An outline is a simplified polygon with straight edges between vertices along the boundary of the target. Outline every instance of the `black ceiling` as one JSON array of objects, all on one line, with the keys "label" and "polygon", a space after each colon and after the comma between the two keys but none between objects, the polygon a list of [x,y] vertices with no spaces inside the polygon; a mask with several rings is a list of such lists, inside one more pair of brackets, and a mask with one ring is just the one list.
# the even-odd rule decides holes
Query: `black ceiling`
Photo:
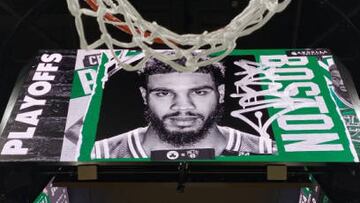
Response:
[{"label": "black ceiling", "polygon": [[[247,49],[280,48],[311,48],[315,47],[331,49],[352,73],[356,84],[360,77],[359,65],[360,61],[360,0],[341,1],[337,0],[293,0],[287,9],[274,17],[264,27],[252,34],[238,40],[238,48]],[[72,16],[68,12],[65,0],[0,0],[0,75],[1,101],[0,116],[3,111],[20,69],[35,55],[39,49],[78,49],[79,43]],[[157,22],[179,33],[200,33],[205,30],[211,31],[225,25],[246,6],[248,0],[135,0],[132,3],[146,19]],[[86,27],[89,40],[98,38],[97,26],[94,22],[89,21]],[[356,87],[360,91],[360,82]]]}]

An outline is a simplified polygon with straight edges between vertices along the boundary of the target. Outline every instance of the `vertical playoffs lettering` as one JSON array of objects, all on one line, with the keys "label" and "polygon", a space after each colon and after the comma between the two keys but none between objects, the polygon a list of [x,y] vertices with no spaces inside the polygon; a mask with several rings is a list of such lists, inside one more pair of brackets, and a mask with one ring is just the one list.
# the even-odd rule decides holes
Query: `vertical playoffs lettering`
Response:
[{"label": "vertical playoffs lettering", "polygon": [[[39,122],[39,118],[42,114],[44,105],[46,104],[46,100],[38,98],[45,95],[51,91],[52,87],[51,81],[54,81],[55,77],[54,72],[58,71],[58,67],[57,64],[62,60],[62,55],[57,53],[52,54],[43,54],[40,58],[41,62],[37,66],[36,70],[32,78],[32,83],[28,87],[19,110],[15,118],[14,124],[19,123],[25,124],[28,127],[22,131],[13,132],[9,132],[7,136],[7,140],[3,146],[1,150],[1,155],[27,155],[29,148],[23,146],[23,140],[33,138],[37,126]],[[36,110],[29,110],[30,107],[36,107]]]}]

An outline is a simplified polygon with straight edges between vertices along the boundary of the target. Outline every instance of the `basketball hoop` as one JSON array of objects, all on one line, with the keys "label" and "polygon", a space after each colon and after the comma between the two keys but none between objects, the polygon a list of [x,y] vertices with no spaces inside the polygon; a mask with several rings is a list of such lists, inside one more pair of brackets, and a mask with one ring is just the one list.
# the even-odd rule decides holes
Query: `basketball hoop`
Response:
[{"label": "basketball hoop", "polygon": [[[186,34],[180,35],[169,30],[154,22],[147,22],[127,0],[85,0],[90,8],[82,8],[78,0],[67,0],[69,10],[75,18],[75,23],[80,40],[80,45],[82,49],[94,49],[104,44],[109,48],[120,66],[126,70],[131,71],[140,69],[149,57],[154,57],[163,62],[168,64],[178,71],[194,71],[199,67],[208,65],[222,59],[229,54],[235,48],[237,39],[250,34],[261,27],[276,13],[280,12],[285,9],[291,0],[251,0],[245,9],[238,15],[227,25],[221,29],[210,32],[205,31],[201,34]],[[114,48],[138,48],[142,49],[144,56],[139,63],[133,65],[120,62],[115,55]],[[82,15],[96,17],[101,34],[100,38],[94,42],[90,44],[86,41],[83,23],[81,19]],[[120,41],[112,37],[107,30],[106,25],[112,25],[127,33],[132,35],[132,40],[129,42]],[[175,54],[170,55],[164,54],[150,47],[154,43],[161,43],[173,50]],[[175,59],[185,58],[187,63],[183,66],[175,62]],[[192,54],[197,51],[196,55]],[[207,60],[202,59],[207,58]]]}]

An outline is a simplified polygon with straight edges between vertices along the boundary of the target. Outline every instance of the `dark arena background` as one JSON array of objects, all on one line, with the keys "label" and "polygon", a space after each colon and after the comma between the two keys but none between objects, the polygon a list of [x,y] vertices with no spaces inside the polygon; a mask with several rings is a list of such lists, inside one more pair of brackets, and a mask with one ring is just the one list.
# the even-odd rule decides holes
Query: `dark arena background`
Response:
[{"label": "dark arena background", "polygon": [[[342,65],[346,67],[353,79],[358,93],[360,89],[360,0],[293,0],[283,12],[277,14],[261,28],[253,33],[237,40],[237,49],[275,49],[328,48]],[[21,70],[32,62],[39,50],[59,50],[78,49],[80,45],[74,22],[74,18],[68,11],[66,0],[0,0],[0,116],[4,112],[17,78],[21,75]],[[249,0],[129,0],[147,21],[154,21],[180,34],[191,33],[201,33],[205,30],[212,31],[223,27],[234,17],[244,9]],[[353,192],[360,187],[360,180],[356,180],[351,176],[345,175],[340,177],[334,177],[330,183],[326,178],[318,178],[319,183],[324,186],[323,190],[329,194],[337,191],[336,195],[330,197],[341,202],[360,202],[359,194],[353,198]],[[85,19],[86,34],[87,38],[91,42],[99,38],[98,24],[95,19]],[[287,199],[297,195],[299,191],[289,189],[278,192],[278,201],[268,200],[270,202],[292,202]],[[83,190],[78,192],[72,199],[80,198],[77,201],[91,201],[90,194]],[[164,195],[152,193],[145,185],[131,186],[132,190],[141,189],[148,191],[148,195],[159,196]],[[128,35],[114,29],[109,32],[117,38],[126,38],[130,39]],[[4,187],[3,180],[0,178],[0,202],[5,199],[2,195]],[[226,184],[218,194],[223,196],[230,195],[224,191],[229,189]],[[92,195],[92,200],[101,199],[101,196]],[[209,199],[213,196],[204,190],[202,194],[209,195]],[[256,192],[252,191],[248,195],[257,196]],[[237,186],[230,189],[236,194]],[[167,187],[163,186],[164,191],[171,190]],[[356,172],[345,169],[350,174]],[[23,177],[13,177],[19,181]],[[112,97],[121,97],[120,93]],[[232,200],[242,200],[238,197]],[[155,46],[162,48],[160,44]],[[81,197],[90,198],[85,200]],[[142,196],[133,192],[132,194]],[[194,193],[189,195],[195,197]],[[345,201],[340,201],[343,197]],[[115,188],[114,193],[118,192]]]},{"label": "dark arena background", "polygon": [[[360,77],[359,65],[360,61],[360,2],[356,0],[339,1],[335,0],[293,0],[283,12],[276,15],[263,27],[248,36],[238,39],[236,48],[245,49],[305,48],[329,48],[347,68],[355,80]],[[56,1],[36,0],[32,1],[18,0],[1,0],[0,5],[0,77],[1,97],[0,115],[4,110],[10,93],[21,70],[40,49],[79,49],[79,42],[72,15],[68,12],[66,1]],[[153,21],[179,33],[201,33],[205,30],[211,31],[220,28],[225,25],[247,5],[248,1],[242,0],[152,0],[147,1],[133,0],[131,2],[145,19]],[[88,19],[86,26],[86,35],[90,41],[99,37],[97,23],[92,19]],[[111,33],[120,37],[128,37],[117,30]],[[355,82],[358,90],[360,90],[360,83]]]}]

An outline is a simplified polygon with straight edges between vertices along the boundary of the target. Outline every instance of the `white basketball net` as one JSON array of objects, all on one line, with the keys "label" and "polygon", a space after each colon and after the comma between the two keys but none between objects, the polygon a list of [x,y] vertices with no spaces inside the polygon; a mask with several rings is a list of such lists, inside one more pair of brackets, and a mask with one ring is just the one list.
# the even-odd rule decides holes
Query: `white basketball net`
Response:
[{"label": "white basketball net", "polygon": [[[163,62],[168,64],[178,71],[194,71],[199,67],[208,65],[222,59],[229,54],[235,48],[237,38],[250,34],[264,25],[275,13],[280,12],[290,3],[290,0],[250,0],[248,6],[227,25],[223,28],[215,31],[209,32],[205,31],[201,34],[188,34],[180,35],[169,30],[154,22],[147,22],[127,0],[87,0],[97,5],[97,9],[81,8],[78,0],[67,0],[69,10],[74,17],[76,26],[80,39],[80,44],[82,49],[94,49],[104,44],[108,47],[115,57],[114,47],[127,48],[138,48],[142,49],[145,56],[140,62],[135,65],[123,63],[117,60],[119,65],[126,70],[132,71],[140,69],[149,57],[154,57]],[[89,44],[85,37],[82,15],[96,17],[101,33],[101,37],[93,43]],[[131,42],[124,42],[113,38],[109,33],[106,27],[107,24],[119,27],[120,26],[127,27],[132,36]],[[174,50],[175,54],[169,55],[159,52],[150,47],[154,42],[160,40],[169,48]],[[185,67],[173,61],[184,57],[186,61]],[[113,20],[108,16],[121,16],[122,20]],[[197,54],[193,54],[196,50]],[[215,54],[220,52],[222,54]],[[202,59],[207,58],[207,60]]]}]

